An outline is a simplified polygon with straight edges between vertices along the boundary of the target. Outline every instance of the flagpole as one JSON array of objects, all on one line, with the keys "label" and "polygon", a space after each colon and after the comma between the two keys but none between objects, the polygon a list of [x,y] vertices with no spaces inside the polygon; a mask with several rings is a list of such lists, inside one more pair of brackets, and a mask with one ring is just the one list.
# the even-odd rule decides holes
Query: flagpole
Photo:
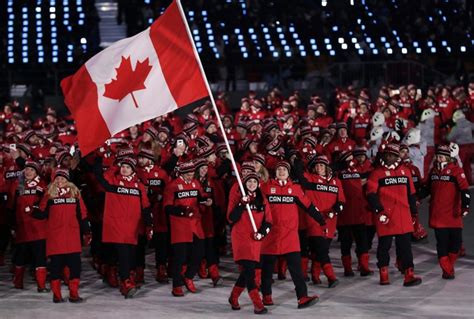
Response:
[{"label": "flagpole", "polygon": [[[194,53],[198,61],[201,73],[204,78],[206,87],[208,91],[211,102],[212,105],[216,114],[217,120],[223,136],[230,158],[233,168],[236,174],[236,176],[241,193],[246,197],[246,193],[238,171],[236,163],[231,149],[221,120],[220,115],[215,102],[206,74],[204,70],[197,50],[183,9],[181,5],[180,0],[176,0],[180,13],[185,23],[186,29],[189,37],[192,43]],[[247,211],[252,225],[253,231],[257,233],[257,228],[249,204],[246,204]]]}]

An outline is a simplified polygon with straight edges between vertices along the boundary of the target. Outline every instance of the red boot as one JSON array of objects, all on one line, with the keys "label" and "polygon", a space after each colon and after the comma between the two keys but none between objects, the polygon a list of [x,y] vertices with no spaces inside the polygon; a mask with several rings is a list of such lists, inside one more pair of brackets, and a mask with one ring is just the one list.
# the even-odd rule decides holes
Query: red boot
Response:
[{"label": "red boot", "polygon": [[320,284],[322,283],[320,279],[321,265],[320,263],[314,260],[312,261],[311,272],[311,276],[313,284]]},{"label": "red boot", "polygon": [[270,306],[274,305],[274,303],[272,299],[272,295],[263,295],[262,301],[265,306]]},{"label": "red boot", "polygon": [[208,278],[208,274],[206,265],[207,263],[205,259],[202,259],[199,267],[198,274],[199,278],[203,279]]},{"label": "red boot", "polygon": [[403,286],[408,287],[414,286],[418,285],[422,283],[422,279],[419,277],[415,277],[414,273],[414,269],[411,267],[405,270],[405,276]]},{"label": "red boot", "polygon": [[214,264],[209,266],[209,274],[213,283],[214,288],[215,287],[222,282],[222,277],[220,276],[217,264]]},{"label": "red boot", "polygon": [[352,268],[352,260],[350,255],[345,255],[347,256],[341,256],[341,258],[344,270],[344,276],[347,277],[352,277],[354,276],[354,272]]},{"label": "red boot", "polygon": [[333,288],[337,286],[339,282],[336,277],[331,263],[325,263],[322,268],[324,273],[328,280],[328,288]]},{"label": "red boot", "polygon": [[176,297],[182,297],[184,296],[184,292],[182,286],[178,286],[180,287],[173,287],[172,290],[172,295]]},{"label": "red boot", "polygon": [[50,284],[52,292],[53,292],[53,302],[56,303],[60,303],[64,302],[64,299],[62,298],[61,289],[61,280],[57,279],[53,280],[51,280]]},{"label": "red boot", "polygon": [[268,312],[267,307],[266,309],[263,303],[258,290],[256,289],[254,289],[249,292],[249,294],[250,298],[254,306],[254,313],[257,314],[264,314]]},{"label": "red boot", "polygon": [[63,281],[64,285],[68,286],[69,285],[70,271],[69,267],[65,266],[63,269]]},{"label": "red boot", "polygon": [[442,278],[445,279],[454,279],[455,277],[453,265],[450,260],[448,256],[444,256],[440,258],[439,259],[439,263],[443,273],[442,274]]},{"label": "red boot", "polygon": [[14,269],[14,278],[13,280],[14,288],[19,289],[23,289],[24,287],[23,282],[24,278],[24,274],[25,270],[24,266],[16,266]]},{"label": "red boot", "polygon": [[305,281],[309,281],[308,270],[308,266],[309,258],[307,257],[302,257],[301,260],[301,267],[303,275]]},{"label": "red boot", "polygon": [[232,308],[232,310],[241,310],[238,300],[240,296],[245,289],[244,287],[234,286],[232,290],[231,294],[228,300]]},{"label": "red boot", "polygon": [[130,279],[125,279],[127,280],[122,281],[120,285],[120,291],[121,293],[126,299],[131,298],[135,295],[137,291],[136,287]]},{"label": "red boot", "polygon": [[37,291],[40,292],[48,292],[48,290],[46,287],[46,283],[47,271],[46,267],[38,267],[37,269],[36,267],[36,271]]},{"label": "red boot", "polygon": [[157,271],[156,272],[156,276],[155,278],[157,282],[162,283],[167,283],[169,282],[167,272],[166,266],[164,265],[158,265]]},{"label": "red boot", "polygon": [[110,266],[106,275],[108,284],[112,287],[115,288],[119,286],[117,278],[117,267],[115,266]]},{"label": "red boot", "polygon": [[286,258],[282,257],[279,257],[278,260],[278,280],[285,280],[286,278],[287,266],[287,262]]},{"label": "red boot", "polygon": [[388,267],[386,266],[379,268],[380,280],[380,285],[388,285],[390,284],[389,277]]},{"label": "red boot", "polygon": [[450,253],[449,252],[448,257],[454,269],[455,262],[457,261],[458,255],[457,253]]},{"label": "red boot", "polygon": [[137,287],[141,287],[145,282],[144,277],[144,267],[137,267],[135,273],[135,282],[137,286]]},{"label": "red boot", "polygon": [[186,289],[192,293],[196,293],[197,291],[197,290],[192,279],[186,278],[184,278],[184,282]]},{"label": "red boot", "polygon": [[319,301],[319,297],[315,295],[316,296],[307,296],[303,297],[298,300],[298,309],[301,309],[309,307],[313,305]]},{"label": "red boot", "polygon": [[259,269],[255,269],[255,283],[257,287],[257,289],[260,289],[261,283],[261,269],[257,268]]},{"label": "red boot", "polygon": [[464,257],[466,256],[466,252],[465,247],[463,242],[461,245],[461,246],[460,250],[458,254],[459,257]]},{"label": "red boot", "polygon": [[368,253],[364,253],[359,256],[359,265],[360,275],[363,277],[371,275],[373,275],[374,272],[369,268],[369,255]]},{"label": "red boot", "polygon": [[69,283],[69,302],[74,303],[81,303],[83,302],[83,298],[80,297],[78,292],[79,288],[80,279],[78,278],[74,278],[76,279],[71,279]]},{"label": "red boot", "polygon": [[104,283],[105,282],[107,281],[107,275],[109,268],[110,267],[106,264],[101,264],[101,265],[98,271],[99,275],[101,275]]}]

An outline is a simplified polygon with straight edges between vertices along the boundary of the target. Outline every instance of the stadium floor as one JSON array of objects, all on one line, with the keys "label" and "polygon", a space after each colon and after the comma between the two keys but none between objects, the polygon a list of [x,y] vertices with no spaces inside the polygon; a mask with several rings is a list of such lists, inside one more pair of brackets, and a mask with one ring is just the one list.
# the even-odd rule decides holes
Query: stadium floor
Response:
[{"label": "stadium floor", "polygon": [[[421,243],[413,245],[416,273],[422,276],[423,282],[420,286],[409,288],[402,287],[403,276],[394,268],[394,249],[391,250],[390,286],[378,286],[378,273],[371,277],[362,277],[343,278],[338,243],[334,243],[331,249],[331,257],[340,283],[335,289],[329,289],[322,285],[308,284],[309,292],[320,296],[320,302],[311,308],[300,310],[296,309],[296,299],[293,286],[289,274],[286,281],[276,280],[273,289],[273,298],[276,305],[269,308],[271,317],[280,317],[303,318],[307,317],[334,318],[360,317],[383,318],[419,317],[428,318],[472,318],[474,311],[474,213],[465,218],[464,240],[467,252],[467,256],[458,260],[456,267],[456,279],[451,281],[442,280],[436,256],[434,234],[429,230],[429,243]],[[196,285],[200,292],[196,294],[187,293],[183,299],[170,296],[171,285],[162,285],[155,282],[152,276],[153,255],[147,255],[146,284],[133,299],[125,300],[116,289],[106,287],[88,262],[88,258],[84,258],[80,295],[87,300],[82,304],[52,304],[52,293],[39,294],[30,275],[25,276],[25,290],[20,291],[12,288],[10,277],[6,267],[0,268],[0,318],[89,318],[115,318],[154,318],[166,316],[174,318],[236,318],[253,316],[253,308],[247,295],[243,294],[240,301],[242,307],[241,311],[232,311],[227,301],[232,286],[236,277],[236,268],[230,257],[223,258],[221,266],[225,284],[213,289],[210,280],[196,280]],[[420,216],[423,224],[427,226],[427,208],[425,203],[422,207]],[[371,268],[376,270],[374,254],[372,250],[371,257]],[[67,288],[63,286],[63,296],[67,296]]]}]

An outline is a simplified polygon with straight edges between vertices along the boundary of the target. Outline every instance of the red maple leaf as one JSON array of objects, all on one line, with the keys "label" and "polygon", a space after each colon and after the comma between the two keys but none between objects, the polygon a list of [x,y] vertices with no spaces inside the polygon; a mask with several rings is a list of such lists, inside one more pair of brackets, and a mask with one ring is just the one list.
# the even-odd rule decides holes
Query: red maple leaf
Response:
[{"label": "red maple leaf", "polygon": [[138,104],[132,92],[136,91],[146,89],[144,83],[148,76],[148,75],[152,68],[149,64],[149,60],[148,58],[143,61],[139,62],[138,60],[134,71],[132,68],[130,57],[126,58],[122,56],[121,62],[118,68],[116,68],[116,79],[112,79],[111,83],[105,84],[105,91],[103,96],[120,101],[129,94],[131,94],[136,108],[138,108]]}]

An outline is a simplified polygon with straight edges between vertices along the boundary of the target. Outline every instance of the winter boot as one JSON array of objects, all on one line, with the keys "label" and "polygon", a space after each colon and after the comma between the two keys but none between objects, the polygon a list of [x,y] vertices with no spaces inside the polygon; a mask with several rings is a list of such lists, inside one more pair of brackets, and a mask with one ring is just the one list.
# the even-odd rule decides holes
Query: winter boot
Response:
[{"label": "winter boot", "polygon": [[196,293],[197,291],[197,290],[192,279],[186,278],[184,278],[184,282],[186,289],[192,293]]},{"label": "winter boot", "polygon": [[267,308],[265,308],[258,290],[256,289],[252,289],[254,290],[249,291],[249,295],[252,302],[254,306],[254,313],[257,314],[264,314],[268,312]]},{"label": "winter boot", "polygon": [[156,273],[156,281],[160,283],[167,283],[169,282],[167,272],[166,266],[164,265],[158,265],[158,267]]},{"label": "winter boot", "polygon": [[334,273],[333,267],[331,263],[325,263],[322,268],[324,273],[328,280],[328,288],[333,288],[337,286],[339,282],[336,277]]},{"label": "winter boot", "polygon": [[111,287],[115,288],[119,286],[119,284],[117,278],[117,267],[115,266],[110,266],[106,275],[107,277],[107,282]]},{"label": "winter boot", "polygon": [[454,270],[454,266],[458,257],[458,254],[456,253],[450,253],[449,252],[448,257],[453,267],[453,271]]},{"label": "winter boot", "polygon": [[279,257],[278,260],[278,280],[285,280],[286,278],[287,266],[287,262],[286,258],[282,257]]},{"label": "winter boot", "polygon": [[232,310],[241,310],[238,300],[240,296],[245,289],[244,287],[234,286],[232,290],[231,294],[228,300],[232,308]]},{"label": "winter boot", "polygon": [[217,264],[212,264],[214,265],[210,265],[209,268],[208,272],[210,276],[213,283],[214,288],[215,287],[222,282],[222,277],[220,276]]},{"label": "winter boot", "polygon": [[414,269],[411,267],[405,270],[405,276],[403,286],[408,287],[414,286],[418,285],[422,283],[422,279],[419,277],[415,277],[414,273]]},{"label": "winter boot", "polygon": [[137,267],[135,271],[135,282],[137,286],[137,287],[141,287],[145,282],[144,277],[144,267]]},{"label": "winter boot", "polygon": [[208,278],[208,274],[206,265],[207,263],[205,259],[202,259],[199,267],[198,274],[199,278],[203,279]]},{"label": "winter boot", "polygon": [[262,270],[260,268],[256,268],[258,269],[255,269],[255,283],[257,287],[257,289],[260,289],[261,283],[261,276]]},{"label": "winter boot", "polygon": [[184,296],[184,292],[182,286],[178,286],[180,287],[173,287],[172,290],[172,295],[176,297],[182,297]]},{"label": "winter boot", "polygon": [[313,284],[320,284],[322,283],[320,279],[321,265],[320,263],[314,260],[312,261],[311,272],[311,277]]},{"label": "winter boot", "polygon": [[379,269],[380,279],[380,285],[388,285],[390,284],[389,277],[388,266],[384,266]]},{"label": "winter boot", "polygon": [[364,253],[359,256],[359,267],[360,275],[363,277],[371,275],[373,275],[374,272],[369,268],[369,255],[368,253]]},{"label": "winter boot", "polygon": [[61,303],[65,301],[62,297],[61,290],[61,280],[59,279],[54,279],[56,280],[51,280],[50,284],[52,292],[53,292],[53,302],[56,303]]},{"label": "winter boot", "polygon": [[105,264],[101,264],[99,269],[98,270],[99,275],[102,276],[103,282],[106,282],[107,280],[107,274],[109,269],[109,265]]},{"label": "winter boot", "polygon": [[83,298],[80,297],[78,292],[79,288],[80,279],[78,278],[74,278],[76,279],[71,279],[69,283],[69,302],[74,303],[81,303],[83,302]]},{"label": "winter boot", "polygon": [[344,270],[344,276],[347,277],[352,277],[354,276],[354,272],[352,268],[352,260],[350,255],[346,255],[341,257],[342,263]]},{"label": "winter boot", "polygon": [[304,279],[306,282],[309,281],[308,270],[308,266],[309,258],[307,257],[302,257],[301,260],[301,267]]},{"label": "winter boot", "polygon": [[272,295],[263,295],[262,301],[265,306],[270,306],[274,305],[274,303],[272,299]]},{"label": "winter boot", "polygon": [[445,279],[454,279],[455,277],[453,265],[450,260],[448,256],[444,256],[439,258],[439,263],[443,273],[442,274],[442,278]]},{"label": "winter boot", "polygon": [[298,309],[301,309],[309,307],[313,305],[319,301],[319,297],[315,295],[316,296],[307,296],[303,297],[298,300]]},{"label": "winter boot", "polygon": [[127,280],[121,281],[120,286],[120,290],[121,294],[125,297],[125,299],[133,298],[137,291],[136,287],[130,279],[125,279]]},{"label": "winter boot", "polygon": [[24,278],[24,274],[25,270],[24,266],[15,266],[14,271],[14,278],[13,280],[14,288],[19,289],[23,289],[24,287],[23,282]]},{"label": "winter boot", "polygon": [[463,242],[461,245],[461,246],[460,250],[458,254],[459,257],[465,257],[466,255],[466,250]]},{"label": "winter boot", "polygon": [[65,266],[63,269],[63,281],[64,285],[68,286],[69,285],[70,271],[69,267]]},{"label": "winter boot", "polygon": [[40,292],[48,292],[48,290],[46,287],[46,283],[47,271],[46,267],[38,267],[37,269],[36,267],[36,271],[37,291]]}]

